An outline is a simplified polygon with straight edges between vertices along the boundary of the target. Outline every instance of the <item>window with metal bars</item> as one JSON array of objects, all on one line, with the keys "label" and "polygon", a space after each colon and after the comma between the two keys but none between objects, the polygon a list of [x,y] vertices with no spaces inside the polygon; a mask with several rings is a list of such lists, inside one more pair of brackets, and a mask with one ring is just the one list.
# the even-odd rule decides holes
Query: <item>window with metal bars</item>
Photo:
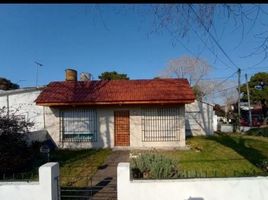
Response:
[{"label": "window with metal bars", "polygon": [[149,142],[150,141],[154,142],[157,141],[175,141],[179,140],[180,127],[179,108],[146,108],[142,109],[142,125],[143,141]]},{"label": "window with metal bars", "polygon": [[92,109],[67,109],[65,110],[61,110],[60,115],[61,123],[61,137],[63,141],[96,141],[97,129],[97,114],[96,110]]}]

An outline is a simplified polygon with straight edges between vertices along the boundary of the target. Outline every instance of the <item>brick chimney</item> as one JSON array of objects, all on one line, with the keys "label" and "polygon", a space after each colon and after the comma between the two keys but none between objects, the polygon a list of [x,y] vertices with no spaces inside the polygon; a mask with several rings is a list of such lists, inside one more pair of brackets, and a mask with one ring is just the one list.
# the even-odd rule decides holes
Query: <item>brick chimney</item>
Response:
[{"label": "brick chimney", "polygon": [[77,81],[77,71],[73,69],[66,69],[65,72],[65,81]]}]

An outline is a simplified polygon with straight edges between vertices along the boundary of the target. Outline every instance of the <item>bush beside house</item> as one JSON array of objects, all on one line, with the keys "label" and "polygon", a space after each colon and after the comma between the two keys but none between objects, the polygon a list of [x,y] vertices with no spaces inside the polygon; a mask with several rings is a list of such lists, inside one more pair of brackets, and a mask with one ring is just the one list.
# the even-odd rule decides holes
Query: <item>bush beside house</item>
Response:
[{"label": "bush beside house", "polygon": [[33,160],[33,155],[31,147],[28,147],[23,134],[27,132],[30,127],[34,124],[26,121],[17,117],[15,111],[11,112],[6,110],[6,108],[1,108],[0,111],[0,173],[5,173],[18,171],[26,167],[30,163],[29,161]]},{"label": "bush beside house", "polygon": [[176,177],[177,173],[176,163],[171,159],[167,158],[162,155],[154,154],[143,154],[135,158],[134,157],[131,161],[132,171],[133,178],[137,178],[165,179],[172,178]]}]

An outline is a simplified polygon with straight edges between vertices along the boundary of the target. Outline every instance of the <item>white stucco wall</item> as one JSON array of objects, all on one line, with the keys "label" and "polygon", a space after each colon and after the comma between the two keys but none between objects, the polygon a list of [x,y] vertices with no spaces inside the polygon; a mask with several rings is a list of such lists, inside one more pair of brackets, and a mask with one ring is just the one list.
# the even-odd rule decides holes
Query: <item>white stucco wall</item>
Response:
[{"label": "white stucco wall", "polygon": [[184,105],[182,106],[177,106],[180,108],[179,111],[180,129],[178,135],[179,133],[179,141],[169,141],[163,142],[165,141],[159,142],[148,142],[142,141],[142,122],[141,124],[142,116],[142,107],[136,108],[131,108],[130,111],[130,143],[131,147],[144,148],[148,148],[161,147],[165,148],[180,147],[184,147],[185,145],[185,132],[184,111]]},{"label": "white stucco wall", "polygon": [[37,97],[40,94],[41,90],[29,91],[26,90],[25,92],[13,93],[0,96],[0,107],[4,106],[8,107],[8,102],[10,111],[18,109],[18,110],[15,115],[21,115],[25,117],[25,119],[34,122],[34,126],[29,130],[31,131],[35,131],[43,129],[44,125],[43,118],[43,107],[41,106],[37,106],[34,101]]},{"label": "white stucco wall", "polygon": [[[213,131],[217,131],[218,127],[218,116],[217,115],[213,115],[213,125],[212,123],[213,127]],[[215,114],[215,111],[214,112]]]},{"label": "white stucco wall", "polygon": [[141,114],[141,106],[131,106],[133,107],[126,106],[108,107],[106,106],[102,108],[96,108],[97,112],[97,123],[98,129],[97,136],[97,142],[60,142],[60,128],[59,109],[55,108],[45,107],[45,127],[51,137],[57,145],[61,148],[89,148],[114,147],[114,111],[121,110],[129,110],[130,116],[130,147],[134,148],[163,147],[171,148],[174,147],[185,147],[185,133],[184,110],[184,105],[180,105],[180,126],[179,141],[161,142],[143,142],[142,139]]},{"label": "white stucco wall", "polygon": [[0,108],[4,107],[4,106],[9,109],[10,113],[13,111],[17,110],[16,115],[24,116],[25,120],[26,120],[34,123],[34,127],[33,125],[29,130],[31,133],[28,136],[29,141],[33,140],[37,140],[41,141],[46,139],[45,137],[46,135],[44,131],[44,123],[43,106],[39,106],[35,104],[34,100],[37,98],[41,91],[41,88],[31,88],[29,89],[21,89],[6,91],[0,93]]},{"label": "white stucco wall", "polygon": [[59,198],[59,190],[58,192],[59,185],[58,187],[59,181],[59,164],[57,163],[48,163],[44,165],[42,165],[39,169],[39,182],[0,182],[0,199],[3,200],[58,200]]},{"label": "white stucco wall", "polygon": [[268,196],[268,177],[257,177],[235,178],[218,178],[196,179],[187,179],[165,180],[130,180],[130,174],[129,163],[119,163],[117,170],[117,194],[118,200],[146,200],[150,199],[157,200],[161,200],[165,199],[170,200],[237,200],[266,200]]},{"label": "white stucco wall", "polygon": [[186,105],[185,108],[185,120],[186,134],[187,136],[208,135],[212,135],[214,132],[213,117],[214,115],[213,106],[209,104],[195,100],[195,102]]}]

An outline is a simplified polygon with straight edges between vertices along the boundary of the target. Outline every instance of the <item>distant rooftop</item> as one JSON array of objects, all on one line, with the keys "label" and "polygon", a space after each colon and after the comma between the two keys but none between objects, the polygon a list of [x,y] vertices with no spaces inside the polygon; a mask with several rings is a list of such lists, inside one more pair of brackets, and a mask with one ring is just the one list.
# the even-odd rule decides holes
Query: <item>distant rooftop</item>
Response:
[{"label": "distant rooftop", "polygon": [[22,93],[34,91],[41,90],[45,88],[47,86],[39,86],[37,87],[26,87],[17,89],[7,90],[0,90],[0,96],[10,95],[13,94]]}]

